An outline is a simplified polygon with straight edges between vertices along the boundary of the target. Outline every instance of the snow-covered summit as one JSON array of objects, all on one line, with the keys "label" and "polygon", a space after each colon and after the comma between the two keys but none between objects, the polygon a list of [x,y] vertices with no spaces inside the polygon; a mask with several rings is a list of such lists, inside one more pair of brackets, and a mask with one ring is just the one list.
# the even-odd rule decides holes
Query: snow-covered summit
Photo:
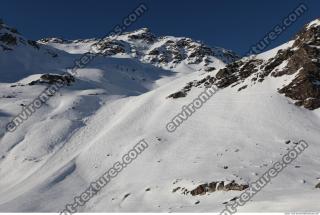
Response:
[{"label": "snow-covered summit", "polygon": [[[0,50],[0,212],[59,212],[94,181],[98,179],[138,142],[143,139],[150,144],[148,148],[90,200],[78,208],[78,212],[219,212],[237,199],[243,190],[258,179],[265,177],[266,172],[302,139],[310,146],[266,185],[263,190],[244,206],[238,212],[299,212],[319,211],[318,199],[319,195],[320,110],[318,106],[319,94],[319,27],[314,23],[305,28],[291,41],[259,55],[243,58],[227,65],[225,59],[233,60],[233,54],[226,50],[212,48],[188,38],[167,36],[157,37],[146,29],[124,33],[115,40],[107,39],[99,47],[100,53],[84,68],[78,69],[76,76],[68,76],[70,81],[30,116],[27,111],[39,94],[59,80],[62,73],[96,43],[98,39],[69,41],[53,39],[38,41],[40,49],[22,45],[7,46],[13,50]],[[214,84],[219,87],[218,91],[200,106],[195,105],[201,93]],[[6,125],[18,116],[22,122],[13,133],[6,131]],[[168,132],[166,125],[174,119],[183,122],[174,132]],[[191,104],[198,109],[191,115],[185,110]],[[46,49],[56,53],[55,57],[48,55]],[[11,30],[3,29],[4,34]]]},{"label": "snow-covered summit", "polygon": [[222,48],[213,47],[213,48],[207,46],[199,41],[195,41],[190,38],[181,37],[165,36],[157,37],[147,28],[143,28],[130,32],[125,32],[115,38],[111,37],[106,37],[102,42],[96,43],[100,40],[80,40],[70,41],[58,40],[54,38],[39,40],[43,43],[65,51],[74,53],[76,48],[81,53],[89,51],[92,45],[97,44],[96,49],[102,54],[108,56],[126,56],[135,58],[145,63],[150,63],[157,66],[169,69],[173,69],[177,67],[181,64],[186,64],[198,69],[221,67],[225,64],[239,59],[239,56],[233,52]]},{"label": "snow-covered summit", "polygon": [[320,25],[320,18],[314,20],[308,24],[307,23],[307,27],[305,28],[316,27]]}]

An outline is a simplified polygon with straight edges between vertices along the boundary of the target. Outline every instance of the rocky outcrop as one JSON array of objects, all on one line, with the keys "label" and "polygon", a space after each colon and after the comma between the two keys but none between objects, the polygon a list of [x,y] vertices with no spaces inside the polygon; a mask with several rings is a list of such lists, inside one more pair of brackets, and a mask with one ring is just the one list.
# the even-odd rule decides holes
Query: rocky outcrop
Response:
[{"label": "rocky outcrop", "polygon": [[238,55],[231,51],[220,48],[211,48],[198,41],[195,41],[189,38],[181,38],[165,36],[163,37],[157,37],[146,28],[144,28],[131,32],[126,32],[116,37],[106,37],[101,41],[97,39],[96,41],[90,40],[86,41],[78,40],[71,41],[58,38],[45,38],[38,41],[43,44],[54,43],[78,43],[90,42],[95,43],[93,46],[98,53],[106,56],[110,56],[120,54],[126,54],[135,57],[140,60],[157,66],[174,67],[183,61],[187,64],[202,64],[208,69],[205,71],[213,71],[215,68],[209,65],[213,62],[213,58],[221,60],[225,63],[229,63],[239,59]]},{"label": "rocky outcrop", "polygon": [[[263,82],[268,75],[273,78],[277,78],[286,75],[294,75],[292,81],[279,89],[278,92],[295,101],[296,105],[312,110],[316,109],[320,107],[320,23],[320,19],[318,23],[319,24],[307,25],[296,35],[292,46],[285,49],[281,49],[271,58],[267,60],[262,60],[255,56],[247,57],[232,63],[221,69],[215,74],[210,75],[210,77],[193,82],[192,87],[204,85],[203,86],[207,87],[215,84],[218,88],[234,87],[243,82],[249,79],[252,84]],[[169,98],[177,98],[191,89],[189,83],[186,86],[186,87],[176,93],[170,95]],[[244,90],[249,86],[247,85],[238,88],[238,91]]]},{"label": "rocky outcrop", "polygon": [[5,33],[0,36],[0,41],[5,44],[10,46],[17,45],[17,38],[11,34],[7,33]]},{"label": "rocky outcrop", "polygon": [[41,76],[40,79],[30,82],[29,85],[42,84],[54,84],[58,83],[70,85],[73,82],[75,82],[75,78],[72,75],[68,74],[58,75],[60,74],[45,74]]},{"label": "rocky outcrop", "polygon": [[196,41],[189,38],[180,37],[164,36],[157,37],[148,28],[143,28],[132,32],[125,32],[119,35],[110,37],[106,37],[102,39],[74,40],[66,40],[59,38],[47,38],[39,40],[39,43],[52,45],[53,43],[62,44],[70,44],[77,45],[78,42],[81,45],[90,42],[93,48],[91,51],[96,54],[100,54],[105,56],[122,55],[128,55],[137,59],[145,63],[149,63],[159,67],[170,68],[174,68],[183,62],[183,63],[193,65],[199,65],[209,72],[215,70],[213,63],[220,60],[225,63],[229,63],[239,59],[239,56],[233,52],[225,49],[208,47],[200,41]]},{"label": "rocky outcrop", "polygon": [[16,45],[20,44],[24,45],[28,46],[28,45],[36,49],[40,49],[40,47],[38,43],[36,41],[30,40],[25,39],[15,28],[10,27],[6,25],[1,21],[0,22],[0,47],[1,47],[3,51],[12,51]]},{"label": "rocky outcrop", "polygon": [[174,99],[184,97],[188,94],[184,91],[182,90],[177,92],[176,92],[169,95],[168,98],[173,98]]},{"label": "rocky outcrop", "polygon": [[214,182],[203,184],[198,186],[194,189],[190,191],[190,194],[194,196],[197,195],[205,195],[203,194],[219,191],[242,191],[248,188],[249,186],[246,184],[239,184],[234,181],[233,181],[229,183],[225,183],[224,181],[219,181],[221,182]]},{"label": "rocky outcrop", "polygon": [[121,53],[125,53],[126,51],[124,42],[119,41],[109,40],[108,39],[104,41],[99,43],[98,50],[100,50],[100,53],[106,56],[116,55],[117,54]]},{"label": "rocky outcrop", "polygon": [[295,105],[303,106],[308,109],[312,110],[316,109],[320,107],[320,25],[315,26],[308,26],[303,29],[296,37],[296,39],[293,45],[294,53],[288,61],[287,67],[283,71],[284,74],[291,74],[298,70],[297,74],[291,83],[279,90],[279,92],[296,101]]},{"label": "rocky outcrop", "polygon": [[[221,50],[211,48],[206,46],[200,42],[196,42],[189,38],[184,38],[176,39],[168,37],[161,38],[166,41],[160,46],[158,46],[150,50],[145,57],[149,62],[156,63],[163,63],[168,64],[170,63],[177,64],[185,60],[187,64],[198,64],[203,63],[205,67],[213,61],[209,57],[215,57],[220,59],[226,63],[229,63],[238,59],[238,56],[230,51],[225,50],[221,49]],[[212,67],[209,67],[212,72]]]},{"label": "rocky outcrop", "polygon": [[205,195],[206,193],[210,193],[218,191],[242,191],[248,188],[249,186],[246,184],[239,184],[234,181],[229,182],[221,181],[213,181],[215,182],[207,183],[206,183],[199,185],[195,188],[190,191],[185,188],[178,187],[172,190],[174,191],[171,192],[177,192],[178,190],[182,191],[180,192],[185,195],[190,194],[193,196],[201,195]]},{"label": "rocky outcrop", "polygon": [[147,28],[143,28],[133,32],[127,33],[128,34],[128,38],[131,40],[138,40],[143,41],[148,43],[152,43],[156,41],[156,36],[150,32],[151,31]]},{"label": "rocky outcrop", "polygon": [[208,76],[198,81],[195,81],[187,83],[187,85],[181,89],[181,90],[171,94],[166,98],[171,98],[175,99],[178,98],[185,97],[190,90],[194,87],[197,87],[203,85],[207,88],[212,86],[215,83],[216,79],[216,78],[209,75]]}]

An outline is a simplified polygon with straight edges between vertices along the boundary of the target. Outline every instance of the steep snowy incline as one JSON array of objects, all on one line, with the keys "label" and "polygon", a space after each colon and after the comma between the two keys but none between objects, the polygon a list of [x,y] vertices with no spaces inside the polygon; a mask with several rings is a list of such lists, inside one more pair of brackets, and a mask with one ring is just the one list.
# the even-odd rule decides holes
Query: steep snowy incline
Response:
[{"label": "steep snowy incline", "polygon": [[[73,202],[73,198],[81,193],[143,138],[150,146],[125,168],[102,190],[88,202],[77,209],[81,212],[221,212],[226,203],[239,196],[241,192],[221,190],[194,196],[187,192],[205,183],[234,181],[245,185],[250,184],[259,178],[300,140],[305,140],[309,147],[256,196],[243,207],[238,208],[240,212],[255,211],[285,212],[298,211],[318,211],[319,189],[314,187],[319,183],[320,148],[319,141],[320,112],[317,103],[319,58],[319,21],[314,21],[303,29],[292,41],[260,55],[242,59],[226,66],[221,59],[214,69],[205,69],[205,59],[198,55],[201,62],[195,65],[189,62],[196,59],[184,47],[182,52],[187,55],[180,63],[174,63],[171,58],[181,40],[170,37],[155,38],[145,29],[123,35],[113,44],[107,41],[105,47],[101,47],[105,56],[100,56],[85,69],[81,69],[74,83],[64,89],[13,133],[2,133],[0,157],[0,212],[31,212],[36,211],[57,212],[63,210],[66,204]],[[31,80],[38,80],[39,76],[32,75],[20,81],[21,85],[12,87],[8,84],[0,84],[0,91],[3,95],[0,101],[1,118],[4,122],[20,111],[19,103],[29,103],[44,86],[40,84],[28,85]],[[214,84],[219,87],[218,91],[180,125],[175,132],[167,132],[166,125],[201,93]],[[72,44],[69,51],[64,45],[54,46],[73,56],[83,52]],[[155,63],[148,64],[151,50],[158,50]],[[110,54],[113,50],[133,50],[129,46],[137,48],[136,57],[126,51]],[[193,41],[184,46],[197,49]],[[165,55],[169,61],[158,62]],[[295,91],[299,98],[293,97],[290,90]],[[298,79],[303,81],[301,85],[296,83]],[[292,86],[283,93],[287,86]]]},{"label": "steep snowy incline", "polygon": [[[50,98],[44,105],[25,121],[12,133],[5,130],[8,122],[27,109],[34,99],[49,86],[47,83],[54,83],[66,69],[72,65],[74,60],[79,58],[92,44],[94,40],[73,41],[63,48],[52,45],[62,41],[58,39],[44,40],[39,43],[28,40],[15,30],[1,23],[1,35],[0,70],[5,71],[0,79],[0,112],[1,124],[0,139],[1,143],[0,156],[0,181],[1,193],[6,193],[6,199],[2,203],[9,202],[18,196],[23,195],[24,191],[32,190],[32,186],[28,187],[27,184],[32,183],[41,184],[42,180],[46,180],[59,166],[61,162],[50,171],[51,162],[68,148],[70,139],[77,135],[82,135],[81,130],[85,129],[90,118],[95,115],[97,110],[114,102],[122,101],[147,92],[160,86],[165,85],[170,81],[177,78],[177,72],[156,67],[150,64],[142,63],[134,57],[128,56],[117,57],[99,56],[85,69],[78,69],[76,77],[72,77],[73,81]],[[182,63],[177,68],[192,73],[197,70]],[[45,168],[49,171],[34,181],[33,177]],[[225,63],[219,62],[221,68]],[[81,151],[80,145],[77,151]]]},{"label": "steep snowy incline", "polygon": [[[319,111],[312,112],[294,105],[287,99],[275,91],[285,80],[269,79],[244,91],[238,92],[234,87],[219,91],[173,133],[166,132],[166,125],[176,113],[180,112],[182,106],[191,102],[205,88],[193,89],[186,98],[172,99],[165,98],[173,91],[183,86],[186,81],[197,77],[195,76],[179,80],[137,97],[124,98],[105,105],[76,134],[71,137],[60,151],[52,156],[45,164],[32,175],[18,185],[6,190],[6,195],[0,199],[1,204],[0,209],[6,211],[56,211],[62,209],[65,203],[70,203],[75,195],[79,195],[91,182],[99,177],[141,139],[145,138],[149,145],[147,149],[84,207],[80,211],[166,211],[219,211],[224,207],[223,203],[240,194],[235,191],[214,193],[210,195],[198,196],[184,195],[179,192],[171,192],[178,187],[192,189],[205,182],[237,180],[237,182],[250,183],[263,174],[273,162],[279,160],[288,149],[294,146],[293,142],[303,139],[309,143],[309,148],[291,165],[285,170],[252,201],[243,210],[266,210],[270,211],[317,210],[316,200],[319,192],[314,188],[319,174],[317,170],[320,160],[318,156],[319,146]],[[290,145],[285,144],[287,140],[291,140]],[[200,204],[194,204],[199,200]],[[127,198],[123,197],[130,194]]]}]

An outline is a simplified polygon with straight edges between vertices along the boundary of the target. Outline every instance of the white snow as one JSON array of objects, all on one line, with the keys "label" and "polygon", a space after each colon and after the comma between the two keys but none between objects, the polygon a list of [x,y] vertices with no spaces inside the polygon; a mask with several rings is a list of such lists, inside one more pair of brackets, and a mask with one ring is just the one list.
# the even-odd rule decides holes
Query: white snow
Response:
[{"label": "white snow", "polygon": [[320,24],[320,19],[316,19],[314,20],[307,25],[307,28],[319,26]]},{"label": "white snow", "polygon": [[278,51],[282,49],[283,50],[288,48],[292,46],[294,42],[294,40],[292,40],[279,46],[272,49],[259,54],[255,56],[255,57],[259,59],[266,60],[270,58],[275,56],[276,55]]},{"label": "white snow", "polygon": [[[297,141],[303,139],[309,143],[309,147],[305,152],[247,204],[243,207],[239,208],[240,212],[272,212],[315,211],[319,210],[318,199],[320,191],[314,188],[320,176],[318,168],[320,163],[319,151],[320,127],[319,110],[311,111],[296,106],[287,98],[277,92],[277,88],[282,86],[290,77],[268,78],[263,82],[238,92],[236,88],[227,88],[219,91],[173,133],[166,132],[166,125],[174,115],[181,111],[182,106],[193,101],[204,89],[195,87],[189,92],[187,97],[176,99],[166,99],[168,95],[181,89],[187,83],[194,80],[199,80],[207,75],[199,72],[200,66],[190,66],[184,62],[171,70],[144,63],[131,56],[115,57],[98,57],[87,67],[78,71],[76,83],[63,89],[25,122],[13,133],[5,132],[5,124],[22,110],[21,104],[28,104],[46,87],[38,85],[9,87],[15,82],[26,84],[39,78],[39,74],[51,72],[60,72],[75,59],[88,50],[89,44],[71,43],[67,45],[51,45],[60,55],[56,58],[47,57],[41,51],[37,54],[24,47],[19,47],[12,52],[0,52],[0,69],[2,73],[0,80],[0,145],[0,212],[59,212],[78,195],[86,189],[90,182],[97,179],[139,141],[144,138],[150,145],[144,152],[115,178],[96,196],[79,210],[82,212],[220,212],[224,207],[223,203],[240,194],[234,191],[213,193],[196,197],[171,192],[179,186],[191,189],[202,183],[221,180],[251,183],[264,173],[274,162],[278,161],[291,145],[285,145],[286,140]],[[266,60],[274,56],[277,50],[290,46],[292,41],[256,57]],[[212,64],[217,68],[223,68],[223,62],[217,59]],[[122,199],[127,193],[131,193],[126,199]]]}]

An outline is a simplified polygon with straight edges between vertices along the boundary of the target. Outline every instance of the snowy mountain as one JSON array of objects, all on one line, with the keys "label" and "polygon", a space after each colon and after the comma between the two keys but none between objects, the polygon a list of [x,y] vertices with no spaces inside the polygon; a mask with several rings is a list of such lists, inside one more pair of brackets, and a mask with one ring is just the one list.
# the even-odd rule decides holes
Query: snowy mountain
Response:
[{"label": "snowy mountain", "polygon": [[[225,88],[231,86],[236,88],[240,91],[257,84],[265,81],[265,79],[272,78],[277,79],[284,78],[285,80],[277,90],[280,93],[291,99],[297,106],[303,106],[308,109],[313,110],[320,107],[320,54],[319,50],[320,44],[320,32],[319,21],[316,20],[305,27],[297,34],[293,40],[284,45],[273,50],[259,55],[247,57],[233,63],[228,64],[225,68],[219,70],[216,74],[208,76],[199,82],[192,83],[192,85],[209,87],[214,84],[221,88]],[[190,90],[191,86],[186,89]]]},{"label": "snowy mountain", "polygon": [[[148,143],[148,147],[87,202],[76,209],[83,212],[221,212],[227,202],[232,202],[253,182],[265,174],[268,169],[301,140],[307,141],[309,147],[256,196],[242,207],[237,208],[241,212],[252,211],[265,212],[318,211],[317,197],[320,191],[316,186],[319,182],[320,146],[319,77],[320,20],[315,20],[304,27],[292,41],[261,54],[240,59],[232,52],[219,48],[212,48],[191,39],[168,36],[156,37],[147,28],[125,33],[113,40],[105,38],[103,45],[97,45],[98,39],[78,40],[67,40],[51,38],[29,43],[24,37],[2,23],[0,30],[0,40],[3,48],[0,52],[0,145],[0,212],[58,212],[63,210],[93,182],[99,178],[142,139]],[[6,125],[18,115],[22,116],[41,92],[60,80],[67,68],[84,53],[89,52],[91,45],[100,52],[88,66],[78,70],[76,76],[70,76],[70,83],[61,89],[11,132],[6,130]],[[172,132],[167,131],[167,125],[205,90],[214,85],[220,89]]]},{"label": "snowy mountain", "polygon": [[96,45],[99,39],[75,40],[67,40],[56,38],[48,38],[38,41],[41,43],[46,44],[70,53],[81,53],[90,51],[90,47],[92,46],[98,50],[98,52],[105,56],[109,56],[128,57],[135,58],[144,63],[148,63],[167,69],[173,69],[182,64],[185,64],[193,68],[210,70],[216,69],[214,66],[222,66],[227,63],[232,62],[240,58],[234,52],[221,48],[211,48],[198,41],[194,41],[190,38],[169,36],[157,37],[146,28],[142,28],[133,32],[127,32],[122,34],[115,39],[111,37],[104,38],[103,41]]}]

